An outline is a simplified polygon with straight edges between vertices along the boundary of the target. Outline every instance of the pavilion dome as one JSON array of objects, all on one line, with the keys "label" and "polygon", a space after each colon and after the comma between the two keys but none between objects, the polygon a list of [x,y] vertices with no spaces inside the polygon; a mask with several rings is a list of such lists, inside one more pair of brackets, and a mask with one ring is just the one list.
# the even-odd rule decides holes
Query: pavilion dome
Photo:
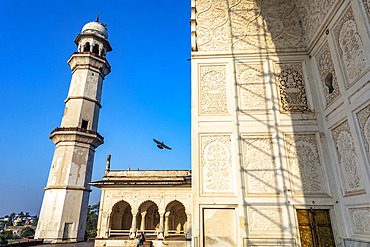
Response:
[{"label": "pavilion dome", "polygon": [[106,39],[108,39],[108,35],[107,30],[103,25],[97,22],[88,22],[82,29],[82,33],[88,34],[89,33],[97,34],[98,35],[102,36]]}]

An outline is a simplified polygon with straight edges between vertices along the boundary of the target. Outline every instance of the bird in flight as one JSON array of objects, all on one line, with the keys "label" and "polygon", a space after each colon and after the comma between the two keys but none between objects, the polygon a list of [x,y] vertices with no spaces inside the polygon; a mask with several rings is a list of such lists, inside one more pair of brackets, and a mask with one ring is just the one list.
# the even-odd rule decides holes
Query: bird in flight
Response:
[{"label": "bird in flight", "polygon": [[156,143],[157,143],[157,147],[160,149],[166,148],[167,149],[171,150],[171,148],[165,145],[164,142],[161,142],[155,139],[152,140]]}]

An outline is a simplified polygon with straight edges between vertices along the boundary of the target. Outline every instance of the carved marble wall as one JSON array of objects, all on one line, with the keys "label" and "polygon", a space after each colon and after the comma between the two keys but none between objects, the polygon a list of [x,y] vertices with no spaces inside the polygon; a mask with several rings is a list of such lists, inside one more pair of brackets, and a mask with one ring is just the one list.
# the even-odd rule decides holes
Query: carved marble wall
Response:
[{"label": "carved marble wall", "polygon": [[350,7],[345,13],[339,22],[334,29],[335,42],[336,42],[339,52],[339,54],[345,67],[347,76],[350,84],[358,78],[363,75],[367,67],[364,48],[363,43],[359,34],[357,25],[353,15],[353,11]]},{"label": "carved marble wall", "polygon": [[204,65],[200,67],[200,104],[200,114],[229,114],[229,105],[228,86],[226,72],[226,65]]},{"label": "carved marble wall", "polygon": [[233,186],[232,162],[231,141],[231,136],[227,135],[205,135],[201,137],[201,157],[203,188],[203,193],[216,192],[232,192]]},{"label": "carved marble wall", "polygon": [[285,140],[287,147],[287,155],[290,177],[293,191],[293,195],[301,195],[310,196],[326,194],[325,191],[325,187],[323,183],[323,171],[320,160],[318,151],[316,138],[315,134],[285,134]]},{"label": "carved marble wall", "polygon": [[[331,104],[341,96],[338,84],[338,81],[334,67],[331,54],[328,43],[326,41],[319,51],[316,56],[316,60],[320,76],[320,78],[322,86],[322,90],[325,98],[326,106],[332,105]],[[327,79],[329,74],[333,75],[332,76],[332,80],[333,92],[329,92],[328,86],[325,84],[325,80]]]},{"label": "carved marble wall", "polygon": [[350,128],[347,120],[332,130],[332,134],[336,148],[338,158],[339,168],[342,174],[346,188],[346,192],[349,192],[358,190],[362,187],[361,182],[360,176],[360,172],[356,163],[356,153]]},{"label": "carved marble wall", "polygon": [[368,105],[357,113],[357,117],[360,127],[362,137],[368,159],[370,162],[370,105]]},{"label": "carved marble wall", "polygon": [[284,216],[282,212],[282,209],[278,207],[261,207],[257,206],[259,207],[249,207],[248,210],[248,215],[249,229],[250,233],[257,232],[271,232],[269,233],[282,231],[283,227],[283,220]]},{"label": "carved marble wall", "polygon": [[352,229],[354,234],[361,235],[369,236],[370,234],[370,207],[358,207],[356,208],[351,208],[350,207],[349,212],[351,227]]},{"label": "carved marble wall", "polygon": [[236,70],[237,68],[237,81],[239,90],[239,102],[241,111],[247,111],[266,110],[268,106],[267,105],[268,100],[267,99],[266,84],[265,86],[263,68],[262,64],[238,64]]},{"label": "carved marble wall", "polygon": [[243,165],[246,183],[246,191],[247,195],[259,194],[269,195],[279,193],[281,193],[281,182],[277,176],[277,171],[275,159],[274,155],[273,144],[272,136],[257,135],[259,136],[248,135],[242,137],[243,143]]},{"label": "carved marble wall", "polygon": [[196,0],[197,45],[198,51],[239,51],[256,50],[268,48],[282,48],[286,49],[293,48],[305,48],[305,41],[303,35],[303,29],[300,22],[298,13],[293,0],[279,0],[275,1],[257,0],[253,1],[241,0]]},{"label": "carved marble wall", "polygon": [[305,82],[302,70],[302,63],[280,63],[275,65],[275,75],[279,93],[280,97],[280,107],[282,112],[301,112],[309,110],[307,99],[305,86]]},{"label": "carved marble wall", "polygon": [[336,0],[295,0],[305,32],[305,34],[307,41],[311,41],[315,34],[323,23],[326,16]]}]

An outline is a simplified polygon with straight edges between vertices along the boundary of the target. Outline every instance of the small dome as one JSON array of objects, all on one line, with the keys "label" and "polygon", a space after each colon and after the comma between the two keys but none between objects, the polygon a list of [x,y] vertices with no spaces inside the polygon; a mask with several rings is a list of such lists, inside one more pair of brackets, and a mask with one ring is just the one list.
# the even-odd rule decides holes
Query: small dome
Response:
[{"label": "small dome", "polygon": [[83,33],[92,33],[97,34],[102,36],[106,39],[108,39],[108,35],[107,30],[103,25],[97,22],[89,22],[83,27],[82,32]]}]

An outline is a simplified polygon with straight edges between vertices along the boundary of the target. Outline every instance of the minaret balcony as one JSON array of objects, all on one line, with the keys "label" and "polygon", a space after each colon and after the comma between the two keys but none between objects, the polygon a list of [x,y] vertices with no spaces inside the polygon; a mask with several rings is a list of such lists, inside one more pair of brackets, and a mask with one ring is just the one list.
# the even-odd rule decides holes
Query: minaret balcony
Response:
[{"label": "minaret balcony", "polygon": [[95,148],[104,143],[104,137],[101,136],[98,132],[91,130],[85,129],[78,127],[56,127],[51,133],[49,137],[56,144],[60,142],[76,142],[90,144],[95,147]]},{"label": "minaret balcony", "polygon": [[88,51],[84,51],[86,52],[75,52],[72,54],[89,54],[104,60],[107,61],[106,58],[95,53]]},{"label": "minaret balcony", "polygon": [[74,52],[70,58],[67,63],[69,64],[73,72],[78,69],[92,69],[97,71],[95,72],[100,72],[103,77],[103,78],[108,74],[111,72],[111,67],[105,57],[99,55],[95,53],[88,51],[84,52]]}]

